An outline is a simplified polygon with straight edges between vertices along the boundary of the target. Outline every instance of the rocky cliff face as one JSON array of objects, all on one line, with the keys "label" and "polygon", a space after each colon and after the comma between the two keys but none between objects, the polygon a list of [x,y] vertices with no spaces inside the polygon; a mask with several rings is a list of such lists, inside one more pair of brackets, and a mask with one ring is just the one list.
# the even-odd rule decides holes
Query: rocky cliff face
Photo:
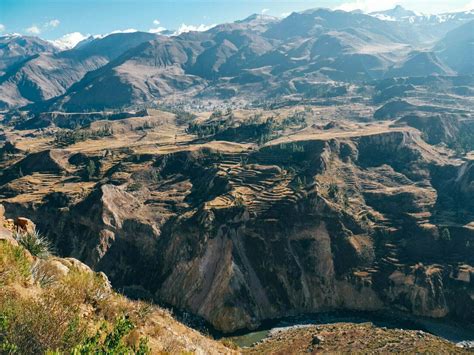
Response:
[{"label": "rocky cliff face", "polygon": [[[101,179],[82,199],[65,192],[62,199],[49,197],[34,205],[16,202],[5,203],[8,212],[19,211],[32,217],[41,229],[49,232],[61,253],[81,259],[96,270],[105,271],[114,286],[135,297],[149,298],[181,308],[203,317],[218,329],[227,332],[260,325],[261,320],[330,309],[372,310],[393,307],[423,316],[471,319],[474,315],[473,264],[474,229],[467,224],[473,219],[470,205],[458,201],[472,192],[472,164],[458,165],[443,159],[414,132],[394,131],[357,137],[277,143],[254,150],[230,154],[205,148],[162,155],[130,155],[113,164],[102,162]],[[446,193],[449,189],[459,191],[457,195]]]},{"label": "rocky cliff face", "polygon": [[[69,353],[80,352],[95,353],[100,352],[138,354],[177,353],[220,354],[238,354],[235,344],[231,348],[198,332],[177,321],[169,311],[150,304],[138,301],[132,301],[113,291],[106,274],[93,272],[90,267],[74,258],[63,258],[52,255],[42,236],[35,231],[35,226],[29,219],[22,217],[7,219],[4,215],[4,207],[0,204],[0,311],[3,323],[1,337],[2,353],[22,353],[26,354],[55,352]],[[128,327],[122,327],[120,332],[113,333],[115,343],[101,343],[113,336],[107,331],[111,325],[117,323],[121,319],[128,320]],[[90,339],[93,335],[95,340],[93,345]],[[40,244],[43,252],[38,254]],[[139,348],[139,342],[146,345]]]}]

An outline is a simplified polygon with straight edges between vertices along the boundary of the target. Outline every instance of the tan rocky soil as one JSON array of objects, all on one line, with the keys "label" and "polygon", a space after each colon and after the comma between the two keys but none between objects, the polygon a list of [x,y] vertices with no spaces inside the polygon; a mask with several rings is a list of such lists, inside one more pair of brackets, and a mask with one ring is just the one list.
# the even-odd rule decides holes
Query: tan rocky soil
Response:
[{"label": "tan rocky soil", "polygon": [[274,331],[272,335],[255,346],[243,350],[243,354],[296,354],[311,353],[315,354],[340,353],[432,353],[440,354],[471,353],[467,350],[462,349],[447,341],[421,331],[411,331],[395,329],[379,328],[370,323],[362,324],[342,323],[328,325],[310,326],[285,330]]}]

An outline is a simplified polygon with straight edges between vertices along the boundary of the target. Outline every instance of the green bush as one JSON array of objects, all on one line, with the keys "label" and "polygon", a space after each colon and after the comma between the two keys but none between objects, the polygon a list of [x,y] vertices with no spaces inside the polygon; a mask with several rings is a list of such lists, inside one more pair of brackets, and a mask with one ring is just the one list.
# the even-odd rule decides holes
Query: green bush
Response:
[{"label": "green bush", "polygon": [[125,338],[135,327],[134,325],[127,316],[121,316],[116,322],[112,330],[108,332],[106,330],[107,327],[105,323],[98,332],[93,336],[88,338],[79,345],[74,348],[72,352],[75,355],[100,354],[115,354],[119,355],[124,354],[133,354],[142,355],[150,353],[150,349],[146,338],[141,338],[138,347],[134,348],[133,346],[126,344]]}]

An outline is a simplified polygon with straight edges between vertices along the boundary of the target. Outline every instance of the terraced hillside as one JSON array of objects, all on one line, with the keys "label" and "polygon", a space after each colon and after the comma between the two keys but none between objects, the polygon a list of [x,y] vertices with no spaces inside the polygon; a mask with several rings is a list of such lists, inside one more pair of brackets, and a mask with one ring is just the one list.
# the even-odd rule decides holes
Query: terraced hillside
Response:
[{"label": "terraced hillside", "polygon": [[[37,115],[21,121],[22,130],[17,129],[18,118],[8,116],[3,135],[12,143],[3,149],[0,194],[8,215],[28,215],[48,234],[61,255],[79,258],[95,270],[105,272],[114,286],[131,296],[173,306],[205,319],[214,327],[225,332],[256,327],[264,320],[331,309],[369,310],[392,309],[435,318],[451,317],[461,322],[474,319],[473,276],[474,217],[472,180],[473,162],[463,152],[469,148],[469,141],[460,142],[452,132],[469,129],[470,114],[451,113],[451,120],[437,120],[416,107],[414,94],[410,94],[412,119],[369,118],[366,112],[377,112],[371,104],[321,106],[205,112],[196,115],[150,110],[138,117],[96,121],[75,130],[60,128],[52,124],[45,128],[33,128]],[[438,106],[438,113],[445,116],[454,106]]]}]

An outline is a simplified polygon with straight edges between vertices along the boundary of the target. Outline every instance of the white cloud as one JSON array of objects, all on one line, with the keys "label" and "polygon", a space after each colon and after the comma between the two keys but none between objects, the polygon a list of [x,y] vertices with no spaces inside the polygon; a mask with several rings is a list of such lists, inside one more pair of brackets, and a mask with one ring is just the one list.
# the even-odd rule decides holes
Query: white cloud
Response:
[{"label": "white cloud", "polygon": [[52,20],[51,20],[45,23],[44,26],[46,28],[55,28],[59,26],[60,22],[58,19],[54,19]]},{"label": "white cloud", "polygon": [[165,27],[162,27],[160,26],[156,28],[150,28],[148,31],[148,32],[153,33],[161,33],[167,30]]},{"label": "white cloud", "polygon": [[261,13],[264,14],[270,11],[271,10],[267,8],[263,8],[265,9],[262,9]]},{"label": "white cloud", "polygon": [[157,27],[150,28],[148,31],[148,32],[157,34],[163,32],[167,30],[165,27],[159,25],[162,23],[157,19],[155,19],[154,21],[153,19],[153,24]]},{"label": "white cloud", "polygon": [[1,24],[0,25],[0,33],[5,31],[6,28],[5,25]]},{"label": "white cloud", "polygon": [[282,13],[280,16],[280,18],[285,18],[291,15],[293,13],[291,12],[284,12],[286,13]]},{"label": "white cloud", "polygon": [[105,35],[104,36],[104,37],[110,35],[110,34],[125,33],[131,33],[138,32],[138,30],[133,28],[127,28],[129,29],[121,30],[116,30],[109,33]]},{"label": "white cloud", "polygon": [[176,36],[183,33],[192,32],[203,32],[208,30],[216,26],[215,24],[211,25],[207,25],[201,24],[197,26],[195,25],[190,25],[182,24],[177,31],[176,31],[172,34]]},{"label": "white cloud", "polygon": [[83,35],[82,33],[78,32],[74,32],[65,35],[55,40],[50,41],[51,43],[62,50],[70,49],[75,47],[78,43],[88,38],[90,36],[88,35]]},{"label": "white cloud", "polygon": [[25,30],[27,33],[37,35],[41,33],[41,31],[39,27],[35,25],[34,25],[30,27]]},{"label": "white cloud", "polygon": [[397,0],[393,1],[394,0],[386,0],[382,1],[378,0],[354,0],[342,4],[334,8],[338,10],[348,11],[361,10],[366,13],[385,10],[393,8],[397,5]]},{"label": "white cloud", "polygon": [[55,28],[59,26],[60,22],[58,19],[54,19],[44,23],[40,26],[36,25],[33,25],[25,29],[25,30],[28,34],[37,35],[41,34],[43,30],[47,30],[53,28]]}]

